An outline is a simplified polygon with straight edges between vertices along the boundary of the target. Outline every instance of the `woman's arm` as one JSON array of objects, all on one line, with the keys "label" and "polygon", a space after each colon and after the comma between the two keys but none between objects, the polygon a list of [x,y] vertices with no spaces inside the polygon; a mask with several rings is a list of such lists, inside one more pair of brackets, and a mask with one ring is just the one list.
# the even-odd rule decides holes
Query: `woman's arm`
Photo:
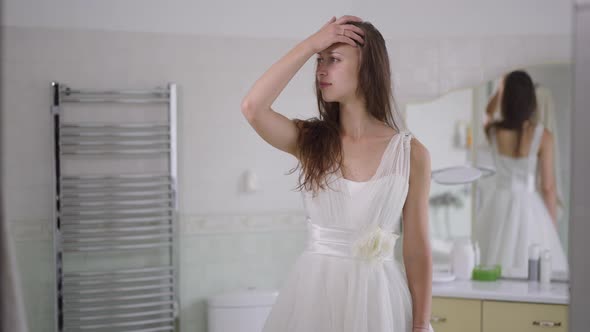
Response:
[{"label": "woman's arm", "polygon": [[554,145],[553,135],[549,131],[545,129],[542,138],[539,156],[541,179],[541,192],[545,203],[553,221],[554,225],[557,225],[557,206],[556,189],[554,169],[554,153],[553,149]]},{"label": "woman's arm", "polygon": [[486,112],[485,110],[486,115],[486,119],[484,125],[485,126],[486,126],[493,122],[494,117],[494,113],[497,109],[499,96],[499,94],[497,90],[496,92],[489,101],[486,107]]},{"label": "woman's arm", "polygon": [[486,119],[484,125],[484,127],[486,127],[492,123],[494,118],[494,113],[499,110],[498,109],[498,105],[501,101],[503,90],[504,82],[504,78],[503,76],[500,80],[496,91],[492,97],[489,101],[486,107]]},{"label": "woman's arm", "polygon": [[[352,21],[363,21],[359,18],[352,16],[343,16],[337,20],[333,18],[314,34],[298,44],[279,60],[275,63],[256,81],[242,101],[241,108],[242,112],[250,124],[263,139],[274,147],[297,156],[297,149],[296,145],[298,130],[293,121],[273,110],[271,106],[289,82],[311,56],[337,42],[346,43],[356,46],[355,40],[363,41],[359,35],[365,34],[360,28],[346,23]],[[354,31],[346,36],[342,35],[344,29]]]},{"label": "woman's arm", "polygon": [[430,187],[431,169],[429,152],[417,139],[412,139],[411,144],[409,191],[403,210],[403,258],[412,299],[413,321],[414,331],[427,331],[430,323],[432,295],[432,255],[429,237],[428,203]]}]

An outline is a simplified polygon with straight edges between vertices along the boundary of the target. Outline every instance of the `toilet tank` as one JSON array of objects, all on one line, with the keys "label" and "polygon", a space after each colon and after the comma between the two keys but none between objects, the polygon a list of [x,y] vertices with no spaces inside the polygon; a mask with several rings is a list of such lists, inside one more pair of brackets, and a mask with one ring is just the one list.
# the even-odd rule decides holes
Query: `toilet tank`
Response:
[{"label": "toilet tank", "polygon": [[225,293],[210,297],[207,304],[208,310],[208,332],[261,332],[267,317],[278,295],[278,291],[274,290],[260,290],[254,288],[245,290]]}]

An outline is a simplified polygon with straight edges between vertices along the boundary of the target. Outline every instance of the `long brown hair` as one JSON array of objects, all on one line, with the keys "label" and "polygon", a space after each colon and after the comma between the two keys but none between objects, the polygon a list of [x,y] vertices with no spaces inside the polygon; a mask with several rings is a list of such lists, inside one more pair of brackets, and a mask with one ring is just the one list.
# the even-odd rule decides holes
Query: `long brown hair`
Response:
[{"label": "long brown hair", "polygon": [[523,126],[526,121],[533,119],[537,108],[537,103],[534,83],[529,75],[525,71],[517,70],[509,73],[505,78],[500,108],[502,119],[491,123],[485,128],[489,140],[492,129],[499,128],[517,131],[517,142],[513,154],[516,158],[520,151],[524,127]]},{"label": "long brown hair", "polygon": [[[299,176],[299,185],[296,189],[300,190],[304,188],[315,193],[321,189],[325,189],[327,184],[326,179],[327,175],[337,172],[342,166],[342,147],[340,135],[340,104],[336,102],[327,102],[323,100],[316,76],[315,87],[319,116],[306,120],[294,119],[299,131],[297,142],[299,159],[298,165],[288,173],[291,174],[301,167],[302,171]],[[361,51],[358,76],[357,95],[364,97],[367,111],[374,117],[399,132],[399,125],[395,123],[393,115],[395,102],[393,98],[390,65],[384,37],[370,22],[349,22],[364,31],[364,45],[357,43]]]}]

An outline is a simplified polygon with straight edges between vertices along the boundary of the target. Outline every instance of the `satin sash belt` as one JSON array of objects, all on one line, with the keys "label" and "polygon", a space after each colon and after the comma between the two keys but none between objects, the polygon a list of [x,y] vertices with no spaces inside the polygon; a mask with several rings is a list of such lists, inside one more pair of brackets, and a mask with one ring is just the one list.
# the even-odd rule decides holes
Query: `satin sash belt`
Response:
[{"label": "satin sash belt", "polygon": [[[357,231],[341,228],[323,227],[312,223],[308,221],[308,238],[307,251],[314,253],[342,257],[357,259],[363,259],[359,257],[356,257],[353,251],[353,244],[359,235]],[[394,258],[393,250],[382,260],[387,261],[392,261]]]}]

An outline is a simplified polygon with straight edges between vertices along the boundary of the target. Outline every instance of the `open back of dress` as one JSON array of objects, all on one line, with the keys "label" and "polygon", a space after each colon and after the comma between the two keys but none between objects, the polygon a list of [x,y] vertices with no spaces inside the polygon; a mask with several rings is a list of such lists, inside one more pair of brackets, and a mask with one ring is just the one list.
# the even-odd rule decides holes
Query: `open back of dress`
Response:
[{"label": "open back of dress", "polygon": [[487,265],[500,264],[505,276],[526,278],[528,274],[528,248],[532,243],[536,243],[547,249],[551,250],[553,270],[568,275],[567,259],[548,210],[540,194],[535,187],[535,181],[538,162],[538,155],[544,128],[540,123],[535,129],[528,156],[514,158],[500,154],[497,145],[495,131],[491,135],[491,145],[496,171],[493,179],[494,185],[492,192],[487,192],[476,217],[476,226],[474,230],[475,239],[479,244],[481,252],[481,263]]}]

